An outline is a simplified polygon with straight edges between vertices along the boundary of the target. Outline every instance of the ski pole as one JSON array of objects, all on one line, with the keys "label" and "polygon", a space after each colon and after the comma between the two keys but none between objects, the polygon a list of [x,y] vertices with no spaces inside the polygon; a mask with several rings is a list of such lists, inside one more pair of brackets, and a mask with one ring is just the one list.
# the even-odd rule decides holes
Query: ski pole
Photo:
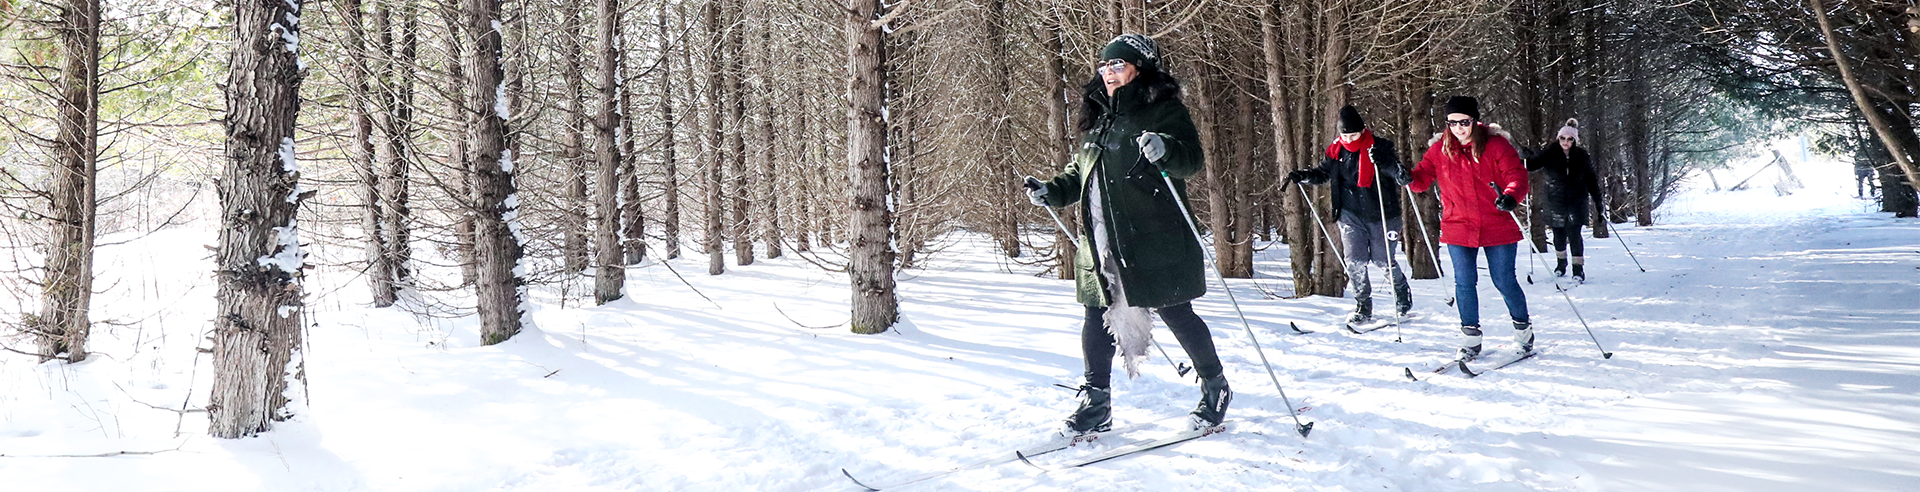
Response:
[{"label": "ski pole", "polygon": [[[1382,229],[1381,245],[1385,252],[1388,259],[1388,270],[1382,273],[1389,289],[1393,291],[1395,302],[1395,309],[1396,317],[1399,317],[1398,309],[1401,299],[1400,293],[1393,282],[1393,275],[1398,269],[1397,261],[1395,253],[1388,238],[1391,234],[1387,226],[1386,212],[1384,204],[1384,188],[1383,179],[1376,163],[1369,160],[1373,167],[1375,175],[1374,185]],[[1401,320],[1394,323],[1396,330],[1396,343],[1403,343],[1402,335]],[[1407,304],[1411,306],[1411,299],[1407,299]]]},{"label": "ski pole", "polygon": [[[1177,363],[1173,361],[1168,353],[1157,339],[1152,338],[1150,333],[1150,338],[1165,360],[1176,369],[1177,373],[1181,378],[1193,369],[1184,363]],[[1062,236],[1067,236],[1069,230],[1057,213],[1052,207],[1042,206],[1052,218],[1056,225],[1057,229]],[[1032,176],[1026,176],[1027,185],[1036,185],[1041,182]]]},{"label": "ski pole", "polygon": [[1222,285],[1223,290],[1229,298],[1244,328],[1258,353],[1262,363],[1296,423],[1296,431],[1305,438],[1312,429],[1312,422],[1302,423],[1295,408],[1291,403],[1264,353],[1251,326],[1246,319],[1223,276],[1219,272],[1217,259],[1213,255],[1198,229],[1188,209],[1168,175],[1162,170],[1163,180],[1169,189],[1170,195],[1178,206],[1184,219],[1188,224],[1203,254],[1214,266],[1211,270]]},{"label": "ski pole", "polygon": [[1320,217],[1315,206],[1311,196],[1306,193],[1304,186],[1297,187],[1303,197],[1303,201],[1307,203],[1314,218],[1316,223],[1336,255],[1341,261],[1341,265],[1344,273],[1351,279],[1351,272],[1347,271],[1346,258],[1342,253],[1339,246],[1331,236]]},{"label": "ski pole", "polygon": [[[1611,227],[1611,221],[1603,215],[1601,218],[1603,224],[1621,243],[1641,272],[1648,272],[1640,263],[1625,241],[1622,235],[1620,235],[1618,230]],[[1606,208],[1602,207],[1603,214],[1605,214]]]},{"label": "ski pole", "polygon": [[[1428,251],[1441,278],[1445,278],[1446,274],[1438,256],[1439,247],[1435,240],[1435,236],[1431,235],[1424,222],[1415,194],[1409,189],[1405,189],[1415,215],[1416,221],[1421,229],[1423,240],[1429,246]],[[1445,299],[1445,304],[1452,307],[1455,303],[1455,298],[1452,294]]]},{"label": "ski pole", "polygon": [[[1605,349],[1599,341],[1582,315],[1578,311],[1567,290],[1560,285],[1557,275],[1554,281],[1554,288],[1561,294],[1568,304],[1570,309],[1576,316],[1596,346],[1602,353],[1604,359],[1610,359],[1613,354]],[[1526,229],[1522,227],[1523,237],[1530,242]],[[1515,220],[1517,226],[1521,224],[1516,216]],[[1540,253],[1536,251],[1529,256],[1536,256]]]}]

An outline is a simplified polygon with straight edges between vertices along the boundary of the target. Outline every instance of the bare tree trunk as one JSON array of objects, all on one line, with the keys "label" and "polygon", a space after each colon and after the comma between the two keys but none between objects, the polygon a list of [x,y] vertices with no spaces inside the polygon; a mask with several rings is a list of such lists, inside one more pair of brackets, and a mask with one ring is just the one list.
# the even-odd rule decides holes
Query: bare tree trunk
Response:
[{"label": "bare tree trunk", "polygon": [[705,225],[704,249],[709,258],[709,275],[719,275],[725,272],[723,224],[725,206],[723,192],[723,171],[726,156],[721,149],[725,137],[722,132],[725,83],[723,50],[711,48],[724,43],[727,28],[722,25],[722,0],[714,0],[707,4],[704,19],[708,35],[708,45],[706,62],[708,118],[706,124],[706,139],[704,144],[707,160],[703,174],[706,200],[704,205]]},{"label": "bare tree trunk", "polygon": [[[1060,4],[1056,2],[1050,6],[1048,32],[1045,40],[1048,53],[1046,75],[1047,100],[1046,110],[1048,138],[1052,145],[1053,159],[1048,160],[1053,169],[1059,169],[1072,159],[1072,147],[1075,133],[1069,123],[1068,101],[1072,96],[1071,85],[1067,80],[1063,18]],[[1056,231],[1055,263],[1058,269],[1057,279],[1074,279],[1074,262],[1077,255],[1077,237],[1076,208],[1070,207],[1059,211],[1063,221],[1069,229]]]},{"label": "bare tree trunk", "polygon": [[[1347,83],[1350,69],[1348,64],[1349,44],[1343,31],[1349,6],[1344,3],[1337,3],[1321,12],[1321,31],[1325,40],[1324,51],[1319,59],[1318,69],[1322,77],[1320,88],[1326,95],[1326,99],[1312,98],[1315,102],[1324,101],[1323,105],[1307,115],[1319,116],[1309,128],[1318,136],[1324,138],[1337,134],[1338,110],[1351,100],[1352,86]],[[1342,238],[1330,235],[1326,238],[1330,247],[1317,252],[1315,269],[1319,277],[1314,294],[1341,297],[1348,281],[1344,267],[1344,258],[1338,257],[1338,252],[1346,250],[1338,245]],[[1319,219],[1327,224],[1330,231],[1337,219],[1337,212],[1330,206],[1319,209]],[[1314,189],[1313,194],[1317,203],[1330,204],[1330,190]],[[1327,140],[1315,140],[1316,144]]]},{"label": "bare tree trunk", "polygon": [[598,306],[622,297],[625,280],[623,248],[620,242],[621,224],[619,169],[623,158],[617,137],[624,118],[620,110],[621,86],[619,68],[622,50],[618,40],[621,14],[618,0],[597,0],[598,79],[597,88],[598,113],[593,122],[597,170],[596,181],[596,250],[595,299]]},{"label": "bare tree trunk", "polygon": [[1008,19],[1007,0],[987,0],[984,24],[987,31],[985,56],[991,74],[985,81],[988,86],[984,92],[988,98],[984,107],[988,142],[980,150],[990,173],[988,186],[997,192],[990,195],[994,200],[990,205],[997,222],[992,233],[998,240],[1001,253],[1010,258],[1016,258],[1022,255],[1020,232],[1021,203],[1025,201],[1022,176],[1013,155],[1011,128],[1014,103],[1011,58],[1006,31]]},{"label": "bare tree trunk", "polygon": [[519,202],[514,181],[514,157],[509,140],[507,122],[511,117],[510,101],[500,97],[511,92],[502,64],[502,41],[501,0],[462,0],[465,31],[469,36],[466,54],[467,77],[474,87],[469,93],[466,111],[474,114],[474,122],[469,134],[475,214],[475,250],[478,276],[476,285],[482,344],[491,345],[508,340],[531,322],[523,308],[525,283],[521,264],[523,253],[518,222]]},{"label": "bare tree trunk", "polygon": [[93,281],[93,262],[96,227],[96,184],[98,153],[99,74],[101,6],[99,0],[70,0],[63,6],[57,31],[64,62],[60,73],[57,118],[58,135],[54,143],[56,156],[51,175],[49,218],[51,233],[46,248],[41,314],[27,324],[35,335],[41,361],[64,356],[70,364],[86,360],[90,324],[89,315]]},{"label": "bare tree trunk", "polygon": [[[1280,174],[1304,168],[1306,164],[1299,161],[1294,151],[1298,147],[1294,138],[1298,131],[1293,123],[1297,119],[1287,101],[1291,101],[1281,56],[1282,38],[1281,27],[1276,23],[1284,21],[1274,7],[1261,8],[1262,44],[1268,100],[1274,102],[1270,106],[1270,117],[1274,130],[1276,164]],[[1286,220],[1285,238],[1289,241],[1290,261],[1296,296],[1309,295],[1319,290],[1314,260],[1317,256],[1318,245],[1311,212],[1299,192],[1282,194],[1283,209]]]},{"label": "bare tree trunk", "polygon": [[[659,86],[660,99],[659,103],[663,124],[662,158],[663,170],[663,214],[662,225],[664,254],[666,259],[677,259],[681,256],[680,233],[680,187],[677,156],[677,120],[675,116],[673,74],[671,63],[675,49],[685,50],[674,43],[678,38],[670,33],[666,17],[666,9],[661,9],[657,23],[662,37]],[[685,24],[685,10],[677,5],[675,10],[681,17],[680,26]]]},{"label": "bare tree trunk", "polygon": [[[388,73],[386,60],[370,60],[369,52],[376,49],[381,53],[387,53],[388,21],[381,16],[388,13],[382,8],[376,9],[373,32],[379,35],[373,47],[367,44],[368,27],[364,23],[360,0],[346,0],[342,8],[346,15],[349,44],[348,55],[352,65],[346,74],[350,100],[352,130],[349,155],[353,169],[361,181],[359,190],[363,205],[361,220],[368,281],[374,307],[382,308],[391,306],[396,300],[392,274],[385,245],[386,237],[380,181],[379,152],[376,148],[375,114],[386,114],[384,79]],[[367,78],[371,74],[381,87],[370,87]]]},{"label": "bare tree trunk", "polygon": [[299,4],[277,0],[242,0],[235,3],[235,28],[226,89],[225,166],[217,185],[223,213],[219,240],[213,362],[215,377],[208,404],[209,434],[221,438],[247,437],[270,429],[271,422],[289,418],[295,409],[287,396],[304,394],[304,369],[300,360],[303,256],[295,214],[307,194],[298,187],[299,169],[295,160],[294,133],[303,71],[298,62]]},{"label": "bare tree trunk", "polygon": [[[814,227],[816,210],[812,207],[813,178],[804,178],[791,181],[796,188],[794,192],[795,199],[790,202],[794,216],[792,234],[795,240],[795,250],[799,252],[809,252],[812,248],[811,237],[818,229]],[[795,94],[796,111],[794,116],[796,127],[795,131],[797,148],[793,160],[802,176],[817,174],[812,144],[815,140],[810,126],[814,115],[811,109],[810,96],[806,94]]]},{"label": "bare tree trunk", "polygon": [[760,17],[761,25],[759,68],[761,87],[760,94],[763,105],[760,124],[761,146],[759,153],[761,157],[757,181],[761,231],[760,238],[764,245],[766,258],[779,258],[783,253],[781,243],[783,239],[780,217],[780,187],[776,183],[779,170],[778,162],[780,158],[777,150],[785,145],[776,143],[774,122],[779,116],[778,105],[775,94],[790,94],[790,90],[776,90],[773,76],[780,71],[772,56],[772,37],[771,14],[764,10],[771,8],[763,5]]},{"label": "bare tree trunk", "polygon": [[477,285],[478,267],[474,246],[475,221],[472,201],[472,162],[469,158],[467,135],[473,134],[477,114],[466,106],[470,89],[463,61],[465,55],[465,40],[467,35],[461,25],[460,17],[462,13],[457,5],[441,5],[447,28],[447,66],[449,85],[444,91],[457,134],[448,138],[448,161],[461,177],[453,181],[455,200],[459,205],[455,211],[455,248],[461,271],[461,287]]},{"label": "bare tree trunk", "polygon": [[417,10],[410,0],[399,0],[401,4],[400,21],[392,26],[393,43],[389,45],[390,83],[384,100],[390,104],[385,113],[386,152],[379,181],[381,190],[384,254],[386,270],[391,296],[397,297],[398,291],[411,287],[411,211],[409,207],[409,167],[413,157],[412,127],[415,81],[418,71],[416,64],[418,15]]},{"label": "bare tree trunk", "polygon": [[569,280],[588,268],[588,244],[589,218],[593,209],[589,196],[588,183],[589,164],[587,154],[586,132],[592,115],[585,97],[586,44],[575,34],[583,30],[583,2],[562,2],[560,10],[562,31],[560,52],[563,92],[560,96],[564,104],[564,139],[560,151],[566,170],[563,178],[565,207],[562,211],[562,249],[563,263]]},{"label": "bare tree trunk", "polygon": [[848,268],[852,292],[852,332],[864,334],[887,332],[898,319],[898,305],[893,274],[894,254],[889,248],[893,216],[888,205],[889,173],[885,152],[887,145],[887,123],[884,119],[884,60],[886,55],[881,27],[875,23],[880,18],[881,0],[849,0],[846,24],[848,68],[848,162],[853,191],[849,205],[849,228],[853,236]]},{"label": "bare tree trunk", "polygon": [[745,266],[754,263],[751,212],[754,198],[747,168],[745,131],[747,127],[746,114],[747,106],[744,35],[745,12],[743,3],[736,0],[729,7],[727,21],[731,26],[722,49],[727,57],[725,71],[728,89],[727,143],[728,173],[731,177],[728,193],[731,197],[731,229],[736,265]]},{"label": "bare tree trunk", "polygon": [[1255,112],[1252,99],[1245,96],[1245,92],[1235,91],[1238,108],[1235,127],[1245,136],[1234,139],[1239,150],[1231,161],[1224,161],[1231,166],[1230,179],[1233,183],[1234,199],[1229,203],[1230,217],[1228,228],[1232,270],[1222,274],[1236,278],[1253,278],[1253,271],[1251,228],[1253,221],[1253,204],[1257,197],[1251,191],[1253,182],[1250,175],[1253,167],[1258,159],[1253,127]]},{"label": "bare tree trunk", "polygon": [[[647,246],[645,235],[646,219],[644,211],[644,200],[640,192],[643,183],[639,171],[639,154],[636,148],[636,116],[633,105],[632,91],[626,88],[628,81],[626,74],[631,73],[624,50],[619,57],[620,68],[617,74],[619,86],[620,130],[616,138],[621,149],[620,165],[617,177],[620,196],[619,204],[620,240],[623,266],[638,265],[646,260]],[[662,135],[661,144],[667,147],[662,157],[670,161],[675,140],[668,125],[668,131]],[[662,49],[661,71],[667,72],[665,63],[667,50]],[[624,39],[625,34],[616,33],[617,37]]]}]

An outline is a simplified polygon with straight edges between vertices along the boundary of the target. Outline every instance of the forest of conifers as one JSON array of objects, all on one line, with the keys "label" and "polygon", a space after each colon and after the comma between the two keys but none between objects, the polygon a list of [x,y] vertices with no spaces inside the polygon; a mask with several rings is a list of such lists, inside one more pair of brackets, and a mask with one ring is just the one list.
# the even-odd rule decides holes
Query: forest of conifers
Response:
[{"label": "forest of conifers", "polygon": [[[1345,279],[1327,241],[1314,233],[1308,195],[1279,185],[1287,171],[1316,165],[1342,105],[1355,105],[1412,162],[1438,127],[1437,104],[1453,94],[1480,97],[1485,117],[1536,149],[1568,118],[1578,118],[1608,198],[1593,222],[1653,224],[1678,182],[1705,177],[1783,135],[1813,135],[1817,151],[1879,166],[1886,211],[1913,216],[1913,157],[1920,156],[1920,21],[1912,0],[1279,0],[595,0],[0,0],[0,225],[17,268],[3,274],[22,315],[6,321],[6,351],[74,362],[86,359],[97,237],[166,228],[202,213],[218,224],[219,317],[211,322],[219,380],[209,410],[219,437],[250,435],[281,417],[282,389],[297,376],[302,304],[326,293],[304,291],[302,270],[330,266],[360,272],[376,303],[441,316],[478,316],[487,344],[512,338],[524,321],[528,287],[557,288],[563,301],[605,303],[624,295],[623,270],[694,252],[707,255],[709,276],[751,266],[757,257],[796,256],[850,276],[850,329],[883,333],[898,319],[892,277],[939,255],[957,231],[992,237],[1005,257],[1070,275],[1073,255],[1044,211],[1026,204],[1019,178],[1057,172],[1075,141],[1071,123],[1102,46],[1119,33],[1143,33],[1156,39],[1199,129],[1207,165],[1193,181],[1192,205],[1227,277],[1250,277],[1253,249],[1270,240],[1289,244],[1294,295],[1340,295]],[[1408,224],[1406,247],[1416,278],[1436,276],[1429,245],[1438,231],[1438,203],[1430,191],[1409,203],[1426,224]]]}]

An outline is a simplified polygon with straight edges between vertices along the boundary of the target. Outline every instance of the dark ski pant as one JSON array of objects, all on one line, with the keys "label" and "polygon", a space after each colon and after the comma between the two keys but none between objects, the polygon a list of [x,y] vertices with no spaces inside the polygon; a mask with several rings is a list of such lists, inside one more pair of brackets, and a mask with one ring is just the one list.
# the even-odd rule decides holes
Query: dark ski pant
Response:
[{"label": "dark ski pant", "polygon": [[1379,220],[1368,221],[1343,213],[1337,224],[1346,248],[1346,268],[1356,302],[1363,306],[1372,306],[1372,290],[1367,268],[1369,264],[1381,267],[1390,281],[1396,305],[1402,303],[1411,304],[1410,289],[1407,279],[1392,254],[1401,247],[1398,231],[1402,228],[1402,220],[1398,217],[1387,219],[1384,224]]},{"label": "dark ski pant", "polygon": [[[1189,302],[1153,309],[1172,332],[1191,360],[1195,370],[1202,379],[1221,375],[1223,370],[1208,328],[1204,321],[1193,312]],[[1103,388],[1110,388],[1113,362],[1117,350],[1115,338],[1105,326],[1104,315],[1107,309],[1103,307],[1087,307],[1083,324],[1082,345],[1086,369],[1085,380],[1088,385]]]},{"label": "dark ski pant", "polygon": [[1516,277],[1516,265],[1517,243],[1479,248],[1447,245],[1455,272],[1457,307],[1462,326],[1479,326],[1480,322],[1477,284],[1478,274],[1476,257],[1480,250],[1485,250],[1490,276],[1495,286],[1502,295],[1514,322],[1529,322],[1525,295]]},{"label": "dark ski pant", "polygon": [[[1584,241],[1581,234],[1582,224],[1575,222],[1571,222],[1562,226],[1552,227],[1554,248],[1556,252],[1568,251],[1571,247],[1571,257],[1584,257]],[[1559,255],[1560,259],[1565,259],[1565,255]]]}]

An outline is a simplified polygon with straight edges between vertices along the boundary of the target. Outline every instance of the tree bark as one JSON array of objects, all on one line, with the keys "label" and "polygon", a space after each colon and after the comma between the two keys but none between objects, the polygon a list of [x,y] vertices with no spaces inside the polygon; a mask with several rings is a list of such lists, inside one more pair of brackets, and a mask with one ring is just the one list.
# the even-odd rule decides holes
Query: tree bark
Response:
[{"label": "tree bark", "polygon": [[[703,206],[705,219],[704,251],[709,261],[709,275],[719,275],[725,272],[723,225],[725,205],[723,191],[723,173],[725,158],[721,148],[725,138],[722,131],[725,85],[723,49],[708,48],[706,54],[708,118],[706,122],[704,147],[707,159],[703,173],[706,200]],[[722,1],[716,0],[707,4],[704,19],[708,35],[708,47],[723,45],[727,29],[722,24]]]},{"label": "tree bark", "polygon": [[747,101],[745,75],[745,15],[743,2],[736,0],[731,2],[727,12],[728,33],[722,49],[726,54],[725,74],[727,85],[727,150],[729,184],[727,192],[731,200],[731,224],[730,235],[733,242],[736,265],[745,266],[754,263],[751,213],[754,199],[747,167],[746,137],[747,123],[746,119]]},{"label": "tree bark", "polygon": [[559,36],[562,46],[560,51],[565,124],[561,155],[566,170],[563,178],[565,207],[562,211],[562,251],[564,267],[569,278],[582,273],[588,268],[588,235],[591,230],[588,220],[594,207],[589,195],[588,183],[589,163],[587,155],[587,127],[593,116],[585,98],[586,44],[575,34],[581,32],[583,21],[582,2],[560,2],[561,30],[567,35]]},{"label": "tree bark", "polygon": [[[658,27],[662,35],[659,74],[659,105],[663,124],[662,159],[662,189],[663,211],[662,226],[664,255],[666,259],[677,259],[681,256],[680,217],[680,185],[678,173],[677,146],[677,121],[674,108],[675,95],[672,65],[674,51],[685,47],[676,47],[677,37],[670,33],[666,17],[666,9],[661,9],[658,20]],[[676,5],[676,13],[681,16],[681,25],[685,24],[685,10]]]},{"label": "tree bark", "polygon": [[461,25],[462,13],[457,5],[444,5],[441,12],[447,27],[447,68],[449,84],[444,90],[456,134],[448,138],[448,162],[461,177],[452,182],[454,201],[458,204],[454,213],[454,242],[455,254],[460,266],[462,288],[477,285],[478,265],[474,247],[475,216],[472,201],[472,162],[469,158],[467,135],[471,135],[478,115],[474,111],[467,109],[469,86],[463,61],[467,35]]},{"label": "tree bark", "polygon": [[986,60],[990,74],[986,79],[984,115],[988,142],[981,149],[983,160],[990,171],[988,187],[997,192],[990,195],[994,200],[991,204],[996,221],[992,234],[997,240],[1002,254],[1011,259],[1022,256],[1020,232],[1021,203],[1025,201],[1023,178],[1013,154],[1011,128],[1014,102],[1012,64],[1007,33],[1008,14],[1006,0],[986,0],[986,18],[983,22],[986,32]]},{"label": "tree bark", "polygon": [[[1048,31],[1045,39],[1046,57],[1046,110],[1049,151],[1054,158],[1048,160],[1053,169],[1060,169],[1071,161],[1075,133],[1070,126],[1068,104],[1072,97],[1072,84],[1067,80],[1064,21],[1060,3],[1056,2],[1049,8]],[[1057,279],[1074,279],[1074,264],[1077,253],[1077,207],[1068,207],[1058,212],[1067,229],[1055,231]]]},{"label": "tree bark", "polygon": [[270,429],[272,421],[285,420],[297,409],[288,398],[304,395],[304,371],[300,359],[303,293],[301,282],[303,263],[296,213],[307,193],[299,189],[294,133],[302,74],[297,55],[300,11],[297,3],[278,0],[242,0],[235,3],[233,45],[226,84],[225,165],[217,185],[223,214],[219,240],[213,360],[215,379],[208,404],[209,434],[219,438],[247,437]]},{"label": "tree bark", "polygon": [[415,82],[418,71],[416,64],[418,15],[416,7],[409,0],[400,0],[399,22],[392,24],[391,42],[388,46],[390,83],[386,84],[386,96],[382,99],[389,104],[384,113],[385,152],[379,182],[382,208],[381,213],[385,268],[389,285],[388,304],[395,302],[400,291],[411,287],[411,223],[409,168],[413,158],[412,126]]},{"label": "tree bark", "polygon": [[[1261,8],[1262,44],[1268,100],[1274,102],[1269,107],[1275,143],[1275,155],[1278,172],[1282,174],[1305,167],[1293,150],[1297,147],[1295,137],[1299,129],[1293,128],[1296,117],[1287,101],[1291,101],[1282,58],[1282,31],[1277,23],[1283,21],[1273,7]],[[1295,191],[1282,194],[1282,205],[1286,219],[1285,237],[1288,241],[1291,267],[1296,296],[1309,295],[1319,290],[1315,268],[1318,246],[1312,215],[1302,196]],[[1282,184],[1287,187],[1298,186]]]},{"label": "tree bark", "polygon": [[385,60],[368,56],[371,51],[387,52],[387,20],[382,20],[385,9],[377,9],[374,18],[375,43],[369,47],[363,9],[359,0],[345,0],[342,9],[346,16],[349,48],[347,54],[352,65],[346,74],[350,100],[351,140],[349,150],[351,165],[360,180],[359,194],[362,199],[361,227],[364,238],[363,252],[368,265],[366,274],[374,308],[390,307],[396,300],[393,278],[385,245],[386,237],[382,201],[380,155],[375,143],[377,137],[374,114],[386,114],[384,86],[375,88],[367,81],[371,74],[374,82],[381,82],[387,75]]},{"label": "tree bark", "polygon": [[775,82],[771,79],[782,70],[773,58],[771,14],[763,10],[761,14],[759,70],[762,90],[758,91],[763,105],[760,124],[760,166],[756,177],[759,206],[760,239],[764,245],[766,259],[779,258],[783,253],[782,243],[783,235],[780,218],[781,188],[777,183],[780,156],[777,150],[787,145],[776,139],[774,122],[779,118],[779,106],[776,94],[785,95],[791,91],[775,89]]},{"label": "tree bark", "polygon": [[624,158],[618,142],[619,125],[625,120],[620,110],[621,83],[619,65],[623,46],[619,45],[620,8],[618,0],[597,0],[598,81],[597,86],[597,113],[593,122],[597,171],[595,183],[596,193],[596,251],[595,298],[597,306],[622,298],[625,283],[624,254],[621,242],[620,176],[618,172]]},{"label": "tree bark", "polygon": [[887,332],[898,320],[898,310],[893,273],[894,252],[889,248],[893,218],[888,202],[889,172],[885,154],[888,129],[883,110],[885,96],[883,31],[875,23],[880,13],[880,0],[849,0],[846,22],[849,108],[847,113],[848,141],[847,145],[849,172],[853,191],[849,203],[849,230],[854,235],[848,266],[852,293],[851,328],[854,333],[873,334]]},{"label": "tree bark", "polygon": [[45,251],[45,275],[42,279],[42,308],[38,317],[27,324],[35,336],[41,362],[63,356],[72,364],[87,359],[96,228],[100,38],[101,6],[99,0],[68,0],[62,9],[57,29],[63,63],[59,77],[56,118],[55,161],[51,168],[48,216],[51,229]]},{"label": "tree bark", "polygon": [[501,0],[462,0],[467,47],[465,65],[474,88],[469,92],[466,111],[473,114],[473,125],[468,133],[475,213],[475,250],[477,269],[476,291],[482,343],[490,345],[506,341],[531,322],[523,308],[525,292],[522,240],[518,221],[519,205],[514,179],[514,158],[506,123],[511,117],[511,89],[502,66],[503,21],[501,15]]}]

